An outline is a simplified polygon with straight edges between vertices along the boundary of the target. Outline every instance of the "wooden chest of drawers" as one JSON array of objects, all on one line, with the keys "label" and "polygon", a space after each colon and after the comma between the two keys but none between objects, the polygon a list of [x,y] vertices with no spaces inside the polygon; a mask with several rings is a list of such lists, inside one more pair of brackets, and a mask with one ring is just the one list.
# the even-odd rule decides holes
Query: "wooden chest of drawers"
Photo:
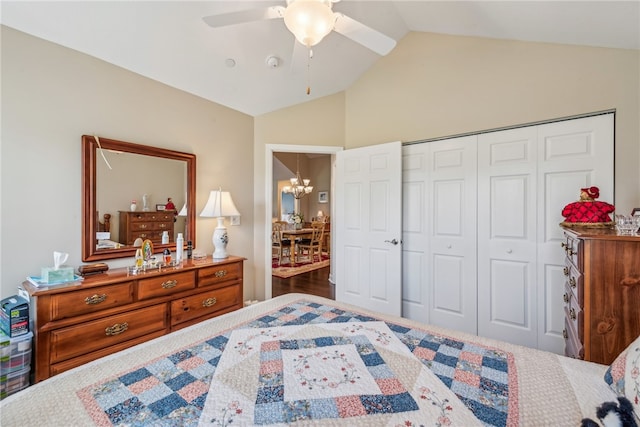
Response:
[{"label": "wooden chest of drawers", "polygon": [[22,285],[30,294],[35,315],[34,324],[34,362],[32,366],[36,382],[101,357],[170,332],[240,308],[243,304],[243,258],[233,256],[223,260],[187,260],[179,267],[156,269],[135,275],[129,275],[126,268],[110,270],[106,273],[87,277],[83,281],[51,287],[36,287],[28,281]]},{"label": "wooden chest of drawers", "polygon": [[564,335],[566,343],[564,355],[604,364],[610,364],[640,333],[640,236],[618,236],[614,229],[586,228],[565,228],[563,245],[566,254],[564,272],[565,278],[564,301],[565,323]]},{"label": "wooden chest of drawers", "polygon": [[161,244],[162,234],[165,230],[168,232],[170,244],[174,242],[174,216],[173,212],[152,211],[146,212],[119,211],[119,242],[126,245],[132,245],[137,238],[141,238],[142,240],[149,239],[155,244]]}]

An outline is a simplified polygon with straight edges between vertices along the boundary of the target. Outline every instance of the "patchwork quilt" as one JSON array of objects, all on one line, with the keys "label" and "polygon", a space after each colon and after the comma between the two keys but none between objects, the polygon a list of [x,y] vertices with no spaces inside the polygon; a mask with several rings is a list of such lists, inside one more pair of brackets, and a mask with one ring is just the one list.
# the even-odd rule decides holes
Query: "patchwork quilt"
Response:
[{"label": "patchwork quilt", "polygon": [[[578,424],[582,415],[571,381],[567,379],[557,355],[532,350],[530,360],[521,347],[509,345],[495,346],[493,342],[454,333],[398,318],[377,315],[321,298],[297,295],[295,299],[291,297],[259,304],[153,341],[59,375],[28,389],[36,400],[42,397],[37,390],[58,381],[58,392],[77,386],[65,399],[69,406],[56,406],[58,412],[70,411],[63,425],[245,426],[326,425],[425,426],[472,425],[501,426],[545,424],[546,412],[554,416],[555,411]],[[542,378],[556,378],[556,385],[537,384],[527,366],[537,357],[547,372],[538,374]],[[176,334],[181,342],[192,336],[187,346],[170,345],[170,337]],[[537,396],[525,389],[537,390],[550,396]],[[11,401],[3,409],[16,413]],[[62,400],[62,396],[51,396],[53,402]],[[217,322],[230,327],[219,330]],[[556,410],[548,404],[565,406]]]}]

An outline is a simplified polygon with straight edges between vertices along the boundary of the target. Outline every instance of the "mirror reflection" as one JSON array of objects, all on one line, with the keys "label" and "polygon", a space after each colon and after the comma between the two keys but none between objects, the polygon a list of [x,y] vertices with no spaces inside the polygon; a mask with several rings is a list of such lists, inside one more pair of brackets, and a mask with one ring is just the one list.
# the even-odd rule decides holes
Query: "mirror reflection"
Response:
[{"label": "mirror reflection", "polygon": [[83,159],[85,163],[84,196],[83,261],[132,256],[145,239],[152,241],[156,253],[167,247],[174,247],[178,233],[183,233],[185,243],[195,237],[194,209],[189,209],[195,190],[195,155],[108,139],[90,136],[83,136]]}]

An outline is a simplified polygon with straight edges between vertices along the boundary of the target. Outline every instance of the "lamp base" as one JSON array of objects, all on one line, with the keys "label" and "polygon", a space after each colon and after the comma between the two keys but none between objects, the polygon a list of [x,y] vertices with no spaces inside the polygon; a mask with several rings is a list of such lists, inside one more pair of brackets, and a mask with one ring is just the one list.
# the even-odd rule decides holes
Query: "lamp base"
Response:
[{"label": "lamp base", "polygon": [[223,259],[228,258],[227,250],[228,236],[226,227],[224,225],[224,217],[217,217],[218,224],[213,233],[212,240],[214,246],[213,259]]}]

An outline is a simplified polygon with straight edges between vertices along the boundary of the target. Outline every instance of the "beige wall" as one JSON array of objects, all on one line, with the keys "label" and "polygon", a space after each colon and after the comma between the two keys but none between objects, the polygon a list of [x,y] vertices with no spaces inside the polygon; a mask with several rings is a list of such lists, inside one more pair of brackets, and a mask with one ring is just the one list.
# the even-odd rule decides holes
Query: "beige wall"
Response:
[{"label": "beige wall", "polygon": [[[40,275],[40,267],[53,265],[52,251],[62,251],[70,253],[68,264],[76,267],[81,264],[81,135],[90,134],[193,153],[197,156],[196,185],[197,189],[196,208],[201,211],[211,190],[221,186],[232,193],[235,204],[242,215],[241,226],[229,227],[229,252],[249,258],[245,267],[245,295],[253,295],[253,264],[251,248],[253,244],[253,118],[249,116],[159,83],[77,52],[2,26],[2,71],[1,188],[0,234],[1,296],[16,294],[16,287],[29,275]],[[209,253],[213,251],[211,239],[216,220],[209,218],[197,218],[196,247]],[[130,264],[131,258],[108,263],[113,267]]]},{"label": "beige wall", "polygon": [[[336,95],[258,117],[255,121],[256,197],[256,243],[264,234],[263,224],[258,223],[263,216],[262,186],[264,143],[337,145],[352,148],[400,140],[406,142],[460,134],[611,109],[616,109],[616,178],[615,204],[624,212],[640,206],[640,59],[640,51],[499,40],[420,33],[409,33],[388,56],[382,58],[343,94]],[[254,258],[261,259],[261,245],[256,244]],[[256,271],[256,277],[263,277],[264,272]]]}]

